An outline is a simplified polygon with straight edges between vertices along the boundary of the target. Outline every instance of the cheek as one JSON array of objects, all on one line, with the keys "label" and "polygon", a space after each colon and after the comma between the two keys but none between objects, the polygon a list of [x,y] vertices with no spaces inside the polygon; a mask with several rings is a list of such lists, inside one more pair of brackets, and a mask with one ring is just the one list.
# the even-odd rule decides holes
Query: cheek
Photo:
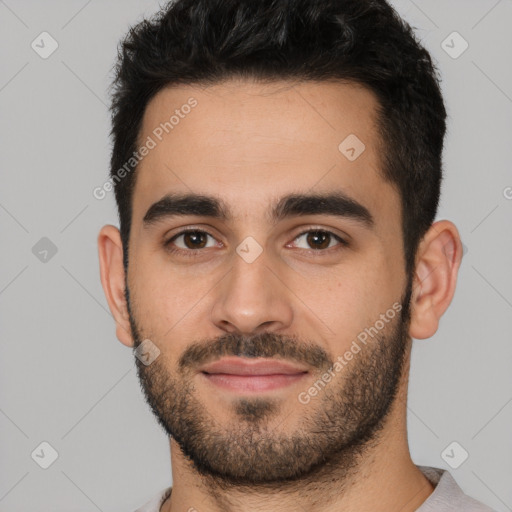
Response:
[{"label": "cheek", "polygon": [[316,286],[303,286],[299,296],[303,299],[305,304],[312,304],[312,308],[329,328],[339,343],[350,343],[353,337],[380,318],[394,303],[400,299],[400,284],[401,276],[395,278],[392,271],[384,265],[385,259],[376,259],[371,265],[355,266],[345,269],[338,269],[338,272],[331,271],[328,275],[328,279],[315,279]]},{"label": "cheek", "polygon": [[351,274],[350,278],[341,278],[335,282],[329,285],[329,287],[315,297],[315,303],[319,305],[322,317],[326,323],[334,333],[339,343],[350,342],[354,334],[359,330],[361,325],[368,317],[375,306],[373,302],[375,298],[371,294],[367,288],[366,283],[361,281],[357,275]]},{"label": "cheek", "polygon": [[[213,302],[218,295],[215,288],[220,285],[223,275],[230,269],[219,265],[209,267],[205,265],[187,265],[171,263],[169,257],[163,253],[148,252],[144,254],[140,253],[130,274],[134,297],[137,302],[137,319],[141,326],[156,339],[161,340],[164,350],[171,346],[173,354],[182,352],[191,340],[197,340],[203,332],[211,333],[211,314]],[[175,357],[169,352],[170,357]]]},{"label": "cheek", "polygon": [[161,335],[166,333],[173,326],[183,319],[202,295],[202,288],[206,287],[204,280],[196,279],[184,272],[180,272],[180,268],[171,266],[162,262],[160,256],[149,256],[134,258],[133,265],[129,268],[132,304],[136,310],[138,321],[148,330]]}]

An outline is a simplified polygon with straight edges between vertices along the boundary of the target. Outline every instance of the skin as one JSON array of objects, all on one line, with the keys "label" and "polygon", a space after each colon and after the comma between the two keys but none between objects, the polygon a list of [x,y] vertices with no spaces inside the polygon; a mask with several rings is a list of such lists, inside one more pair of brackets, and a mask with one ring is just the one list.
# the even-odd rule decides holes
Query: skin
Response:
[{"label": "skin", "polygon": [[[139,373],[157,382],[156,369],[167,379],[179,374],[179,359],[194,344],[225,339],[225,335],[281,337],[310,343],[331,361],[348,350],[353,339],[402,298],[407,282],[402,242],[400,201],[397,190],[381,177],[380,143],[375,126],[376,97],[367,89],[353,84],[276,82],[269,84],[232,80],[207,87],[183,86],[162,89],[147,105],[139,138],[141,143],[192,96],[199,104],[139,163],[134,193],[128,274],[124,273],[122,244],[117,227],[104,225],[98,238],[101,280],[114,320],[119,341],[131,348],[147,337],[160,348],[159,358],[145,369],[139,364]],[[418,247],[406,335],[404,365],[394,399],[378,435],[351,459],[350,450],[325,472],[277,485],[238,485],[200,474],[174,439],[170,438],[173,490],[161,512],[186,511],[192,507],[203,512],[240,510],[249,511],[406,511],[416,510],[434,490],[411,460],[407,441],[406,408],[411,340],[432,337],[453,296],[463,251],[456,225],[444,219],[433,224]],[[264,426],[267,439],[286,439],[324,411],[349,388],[344,376],[333,380],[320,398],[303,405],[296,398],[319,378],[312,365],[304,381],[265,394],[274,409],[255,408],[254,425]],[[332,192],[341,191],[363,204],[376,220],[372,230],[352,219],[325,215],[295,216],[271,225],[266,214],[276,200],[289,193]],[[214,431],[224,434],[248,431],[252,421],[237,408],[240,396],[206,384],[197,371],[175,385],[194,383],[188,395]],[[169,192],[202,193],[223,199],[234,215],[230,222],[195,216],[167,218],[145,228],[143,218],[149,207]],[[213,233],[201,255],[193,258],[167,252],[163,243],[188,226]],[[331,241],[332,248],[315,251],[301,232],[314,228],[331,232],[351,241],[347,248]],[[350,134],[356,134],[367,148],[355,161],[348,161],[337,146]],[[249,264],[234,250],[249,235],[263,248],[259,257]],[[364,370],[373,349],[366,348],[347,365],[347,371]],[[391,323],[381,333],[381,343],[392,343]],[[130,291],[130,312],[126,301],[125,279]],[[184,237],[174,242],[187,251]],[[155,386],[155,396],[164,389]],[[311,353],[304,351],[303,363]]]}]

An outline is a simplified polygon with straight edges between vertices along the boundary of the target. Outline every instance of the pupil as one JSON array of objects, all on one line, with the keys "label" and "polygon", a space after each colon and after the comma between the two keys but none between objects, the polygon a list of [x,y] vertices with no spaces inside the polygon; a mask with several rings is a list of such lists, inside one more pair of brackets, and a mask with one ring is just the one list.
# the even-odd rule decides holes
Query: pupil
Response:
[{"label": "pupil", "polygon": [[[203,233],[195,232],[190,232],[186,234],[186,239],[192,240],[192,248],[198,248],[199,245],[201,245],[201,237],[203,237]],[[195,242],[199,241],[199,243]],[[188,243],[187,246],[189,245]]]},{"label": "pupil", "polygon": [[309,242],[311,246],[316,244],[318,246],[317,238],[323,239],[323,242],[321,242],[321,246],[316,248],[323,248],[329,245],[328,242],[326,245],[325,241],[328,240],[329,236],[327,233],[319,231],[313,231],[315,232],[311,232],[308,236],[308,244]]}]

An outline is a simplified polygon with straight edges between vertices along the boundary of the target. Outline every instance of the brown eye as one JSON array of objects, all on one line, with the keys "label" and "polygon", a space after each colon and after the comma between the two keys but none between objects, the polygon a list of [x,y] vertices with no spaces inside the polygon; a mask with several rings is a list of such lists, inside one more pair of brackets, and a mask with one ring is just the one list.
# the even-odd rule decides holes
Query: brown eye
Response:
[{"label": "brown eye", "polygon": [[296,241],[304,237],[307,247],[298,247],[301,249],[317,251],[322,251],[336,246],[336,240],[338,245],[347,246],[347,242],[337,235],[329,231],[316,229],[318,230],[310,230],[302,233],[295,238]]},{"label": "brown eye", "polygon": [[171,252],[181,253],[188,255],[195,255],[201,252],[196,250],[204,249],[209,247],[213,247],[217,244],[207,246],[208,242],[208,237],[213,238],[211,234],[202,230],[184,230],[174,236],[164,244],[164,247]]},{"label": "brown eye", "polygon": [[206,245],[207,241],[207,234],[203,232],[197,231],[191,231],[183,234],[183,240],[186,247],[190,249],[201,249]]},{"label": "brown eye", "polygon": [[306,239],[308,244],[315,249],[323,249],[328,248],[331,239],[331,235],[325,232],[319,231],[313,231],[309,232]]}]

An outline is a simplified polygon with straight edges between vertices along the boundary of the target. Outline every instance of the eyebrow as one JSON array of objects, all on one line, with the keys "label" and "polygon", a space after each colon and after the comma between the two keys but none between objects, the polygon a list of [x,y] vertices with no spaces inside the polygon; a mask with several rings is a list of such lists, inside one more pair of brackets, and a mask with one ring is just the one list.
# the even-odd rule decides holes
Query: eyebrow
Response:
[{"label": "eyebrow", "polygon": [[[296,216],[315,215],[328,215],[355,220],[368,228],[373,228],[375,221],[369,210],[360,203],[341,192],[318,194],[290,194],[283,197],[271,208],[269,219],[272,225],[282,220]],[[169,193],[149,207],[143,219],[143,227],[148,227],[163,219],[181,216],[196,216],[207,217],[227,222],[231,221],[233,217],[226,203],[220,199],[215,197],[201,194],[185,194]]]}]

